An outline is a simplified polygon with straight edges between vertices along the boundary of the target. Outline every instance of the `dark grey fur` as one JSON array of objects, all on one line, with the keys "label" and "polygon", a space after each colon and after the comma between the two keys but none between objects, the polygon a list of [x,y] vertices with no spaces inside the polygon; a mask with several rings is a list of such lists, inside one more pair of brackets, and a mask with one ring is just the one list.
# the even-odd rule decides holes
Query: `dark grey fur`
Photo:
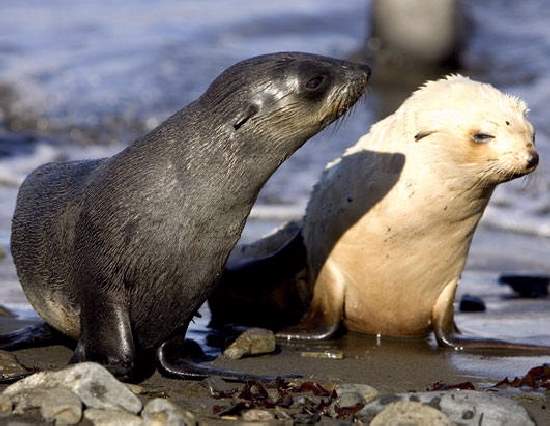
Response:
[{"label": "dark grey fur", "polygon": [[12,230],[12,253],[23,288],[29,300],[41,316],[54,328],[78,340],[74,361],[93,360],[104,364],[118,375],[128,376],[135,367],[136,353],[156,348],[176,334],[183,335],[195,312],[208,296],[219,277],[230,251],[237,241],[259,190],[280,164],[312,136],[344,113],[364,92],[370,71],[367,67],[310,54],[293,52],[264,55],[234,65],[221,74],[203,95],[123,151],[111,157],[97,160],[45,164],[28,176],[19,192]]}]

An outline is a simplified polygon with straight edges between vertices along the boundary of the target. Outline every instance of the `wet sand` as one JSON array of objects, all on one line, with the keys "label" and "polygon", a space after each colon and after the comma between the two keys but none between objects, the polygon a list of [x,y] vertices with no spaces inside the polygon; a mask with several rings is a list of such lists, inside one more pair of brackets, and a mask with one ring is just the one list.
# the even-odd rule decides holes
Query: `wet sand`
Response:
[{"label": "wet sand", "polygon": [[[479,389],[486,389],[506,377],[524,376],[531,367],[550,361],[550,356],[527,356],[523,354],[485,353],[462,353],[437,349],[431,336],[426,339],[402,339],[382,337],[378,343],[376,337],[348,333],[337,339],[325,343],[307,344],[281,344],[281,353],[233,361],[219,359],[215,361],[216,365],[251,373],[270,375],[297,373],[316,381],[331,383],[366,383],[385,393],[391,393],[426,389],[435,382],[453,383],[471,382]],[[482,297],[487,307],[486,313],[457,313],[457,323],[464,333],[511,338],[546,334],[550,320],[550,299],[523,299],[516,297],[508,287],[497,284],[497,273],[481,270],[478,264],[478,269],[470,269],[464,273],[458,296],[467,293]],[[142,396],[147,400],[164,394],[174,401],[202,416],[212,416],[212,407],[224,402],[210,398],[207,386],[202,382],[186,382],[162,378],[156,374],[141,384],[148,393]],[[60,368],[68,362],[71,352],[67,347],[54,346],[45,348],[18,351],[17,356],[23,364],[43,369]],[[511,396],[527,408],[539,425],[550,424],[550,393],[522,391],[510,388],[497,390],[504,395]],[[329,351],[342,350],[345,358],[340,360],[305,358],[300,354],[304,351]],[[5,332],[33,322],[10,319],[0,319],[0,332]],[[190,335],[194,337],[204,335],[207,318],[202,318],[195,325]],[[526,269],[544,271],[542,259],[532,256],[534,264],[541,260],[541,265],[524,265]],[[483,251],[483,245],[476,244],[470,266],[474,263],[475,255]],[[536,338],[538,343],[550,344],[550,334],[545,338]]]}]

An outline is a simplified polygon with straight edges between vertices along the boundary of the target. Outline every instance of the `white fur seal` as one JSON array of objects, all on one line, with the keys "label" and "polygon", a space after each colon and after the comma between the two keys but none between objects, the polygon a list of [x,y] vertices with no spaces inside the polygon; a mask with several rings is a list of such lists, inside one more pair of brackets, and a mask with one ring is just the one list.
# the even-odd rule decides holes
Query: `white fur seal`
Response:
[{"label": "white fur seal", "polygon": [[[365,333],[398,336],[420,336],[433,329],[440,345],[460,348],[466,343],[479,347],[498,346],[503,342],[461,338],[456,335],[453,320],[453,303],[458,282],[466,260],[474,232],[493,191],[498,184],[531,173],[538,164],[533,125],[527,119],[527,105],[518,98],[506,95],[489,85],[456,74],[443,79],[428,82],[405,101],[394,114],[378,123],[340,158],[329,164],[313,191],[303,221],[303,228],[290,227],[244,251],[241,259],[228,265],[224,284],[211,299],[214,322],[227,321],[252,322],[254,318],[243,318],[244,307],[239,306],[240,317],[228,308],[231,300],[241,304],[248,282],[260,282],[260,276],[267,280],[263,296],[257,297],[263,287],[256,285],[254,298],[267,305],[256,308],[273,316],[295,318],[298,306],[307,306],[307,312],[298,326],[279,333],[289,338],[323,338],[332,335],[342,323],[348,329]],[[290,251],[297,260],[286,267],[283,261]],[[224,298],[224,306],[219,305],[218,298]]]}]

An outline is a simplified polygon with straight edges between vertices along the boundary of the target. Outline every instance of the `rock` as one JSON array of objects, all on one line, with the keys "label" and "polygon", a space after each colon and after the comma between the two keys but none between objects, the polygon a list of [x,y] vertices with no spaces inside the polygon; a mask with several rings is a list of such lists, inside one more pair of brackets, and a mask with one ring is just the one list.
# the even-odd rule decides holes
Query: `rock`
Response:
[{"label": "rock", "polygon": [[224,352],[224,357],[231,359],[239,359],[247,355],[254,355],[270,353],[274,352],[276,348],[276,341],[274,333],[270,330],[258,328],[250,328],[240,335],[233,344],[230,345]]},{"label": "rock", "polygon": [[145,426],[169,426],[192,425],[196,425],[197,421],[192,413],[176,406],[167,400],[158,398],[149,402],[145,407],[142,413],[142,416]]},{"label": "rock", "polygon": [[0,350],[0,380],[5,381],[13,379],[16,380],[23,377],[27,376],[32,373],[19,363],[15,355],[9,352],[3,351]]},{"label": "rock", "polygon": [[64,386],[68,388],[78,395],[86,407],[104,409],[122,409],[134,413],[140,413],[142,406],[140,400],[125,385],[116,379],[101,365],[91,362],[85,362],[69,366],[61,371],[53,372],[43,372],[35,374],[9,386],[4,392],[5,395],[14,394],[26,389],[30,389],[38,387],[49,388]]},{"label": "rock", "polygon": [[510,286],[516,294],[517,293],[520,297],[529,298],[533,298],[546,297],[548,294],[548,288],[550,281],[550,277],[545,275],[514,274],[504,274],[499,277],[499,282]]},{"label": "rock", "polygon": [[126,383],[127,388],[133,393],[137,395],[141,394],[145,392],[145,389],[141,386],[136,384]]},{"label": "rock", "polygon": [[339,408],[351,408],[365,405],[362,395],[357,392],[345,392],[338,397],[336,403]]},{"label": "rock", "polygon": [[388,398],[389,405],[383,396],[367,405],[358,413],[358,417],[366,422],[380,412],[387,406],[392,405],[398,398],[402,402],[414,402],[424,404],[440,411],[446,415],[452,422],[463,425],[491,424],[513,426],[530,426],[535,424],[530,418],[526,410],[515,401],[489,393],[470,390],[448,390],[450,391],[415,392],[393,395],[391,402]]},{"label": "rock", "polygon": [[126,411],[109,409],[105,410],[92,408],[86,410],[84,413],[84,418],[92,422],[93,425],[98,426],[144,426],[143,420],[139,417]]},{"label": "rock", "polygon": [[411,426],[452,426],[453,424],[445,414],[433,408],[417,402],[410,402],[400,401],[388,405],[382,412],[375,416],[369,426],[400,426],[404,425]]},{"label": "rock", "polygon": [[275,416],[270,412],[265,410],[256,409],[252,409],[242,413],[242,420],[246,421],[257,422],[268,422],[274,420]]},{"label": "rock", "polygon": [[0,261],[4,260],[6,257],[6,252],[1,246],[0,248]]},{"label": "rock", "polygon": [[374,387],[364,384],[340,384],[335,386],[335,390],[339,399],[345,395],[349,393],[354,393],[358,394],[361,398],[363,403],[365,404],[369,403],[378,397],[379,393]]},{"label": "rock", "polygon": [[336,359],[343,359],[344,355],[343,351],[335,350],[328,350],[326,351],[321,351],[309,352],[311,351],[305,352],[301,352],[301,357],[312,358]]},{"label": "rock", "polygon": [[484,301],[479,297],[467,294],[464,294],[461,298],[459,306],[459,310],[462,312],[485,312],[486,308]]},{"label": "rock", "polygon": [[76,424],[81,420],[82,414],[82,405],[78,396],[65,387],[58,386],[51,388],[44,388],[42,387],[23,389],[18,392],[0,395],[0,406],[3,414],[21,414],[30,409],[39,408],[42,416],[46,421],[54,421],[58,424]]}]

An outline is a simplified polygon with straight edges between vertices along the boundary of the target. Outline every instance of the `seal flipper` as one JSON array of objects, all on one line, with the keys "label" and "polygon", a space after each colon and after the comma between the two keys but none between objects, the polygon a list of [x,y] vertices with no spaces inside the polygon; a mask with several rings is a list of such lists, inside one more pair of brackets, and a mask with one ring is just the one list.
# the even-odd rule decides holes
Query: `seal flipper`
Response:
[{"label": "seal flipper", "polygon": [[119,378],[128,379],[134,375],[135,359],[135,351],[128,309],[119,302],[109,302],[107,296],[100,297],[88,297],[81,305],[81,335],[70,362],[73,363],[87,361],[95,361],[106,367],[111,373]]},{"label": "seal flipper", "polygon": [[21,329],[8,333],[0,335],[0,349],[10,351],[38,347],[50,346],[58,344],[66,346],[74,346],[74,341],[72,340],[44,322],[42,322],[37,324],[25,327]]},{"label": "seal flipper", "polygon": [[253,380],[258,381],[269,382],[274,381],[280,378],[301,378],[301,375],[269,376],[263,376],[236,372],[217,368],[203,363],[206,360],[210,360],[200,349],[195,342],[177,335],[163,343],[157,350],[157,359],[159,372],[165,377],[182,379],[187,380],[201,380],[211,376],[219,376],[224,379],[232,381],[248,381]]},{"label": "seal flipper", "polygon": [[529,352],[535,354],[550,354],[550,346],[535,345],[526,342],[514,341],[507,341],[496,339],[473,336],[467,336],[461,333],[455,328],[454,315],[454,307],[453,303],[455,296],[458,280],[452,280],[444,289],[433,308],[432,313],[432,326],[437,342],[440,347],[447,347],[459,351],[479,351],[496,350]]},{"label": "seal flipper", "polygon": [[335,336],[341,328],[344,312],[344,285],[343,280],[333,262],[329,259],[323,267],[325,273],[321,274],[314,287],[314,293],[307,313],[298,325],[284,329],[277,333],[278,338],[290,340],[321,340],[328,339]]},{"label": "seal flipper", "polygon": [[226,324],[235,324],[278,329],[298,322],[307,308],[307,290],[305,289],[306,251],[301,232],[301,222],[289,222],[272,234],[253,243],[237,247],[232,253],[226,265],[220,282],[208,300],[211,313],[210,326],[219,328]]}]

